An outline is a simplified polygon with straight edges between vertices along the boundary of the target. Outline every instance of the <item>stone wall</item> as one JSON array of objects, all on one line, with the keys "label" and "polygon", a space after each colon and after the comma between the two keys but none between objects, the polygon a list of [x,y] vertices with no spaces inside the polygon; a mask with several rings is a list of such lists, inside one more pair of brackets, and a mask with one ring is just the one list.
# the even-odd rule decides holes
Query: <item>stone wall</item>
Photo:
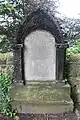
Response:
[{"label": "stone wall", "polygon": [[13,73],[14,68],[13,61],[13,54],[11,53],[0,53],[0,73],[3,72],[8,73],[9,71],[12,75]]},{"label": "stone wall", "polygon": [[71,56],[70,55],[69,60],[67,66],[67,78],[69,83],[71,87],[71,98],[73,99],[74,105],[74,110],[78,109],[76,110],[80,111],[80,54],[75,54]]}]

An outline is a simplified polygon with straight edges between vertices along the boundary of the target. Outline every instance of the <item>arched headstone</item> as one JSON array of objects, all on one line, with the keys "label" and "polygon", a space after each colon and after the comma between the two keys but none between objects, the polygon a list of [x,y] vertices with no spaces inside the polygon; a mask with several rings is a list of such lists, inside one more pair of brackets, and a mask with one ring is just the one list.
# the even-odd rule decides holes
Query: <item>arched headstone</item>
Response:
[{"label": "arched headstone", "polygon": [[[57,110],[57,111],[62,113],[64,111],[71,110],[72,108],[72,104],[70,97],[70,90],[69,86],[65,86],[64,75],[65,52],[66,48],[66,44],[63,38],[63,37],[60,26],[59,25],[56,18],[51,13],[51,11],[46,11],[46,14],[43,8],[37,10],[32,13],[30,12],[29,16],[27,16],[24,22],[19,29],[19,31],[17,35],[17,41],[16,48],[14,54],[15,62],[14,60],[15,65],[14,78],[15,85],[18,84],[17,88],[16,86],[15,86],[12,94],[15,102],[14,105],[19,107],[19,111],[21,108],[22,113],[36,113],[36,112],[41,114],[44,113],[52,113]],[[23,81],[25,85],[23,88]]]},{"label": "arched headstone", "polygon": [[34,12],[29,15],[21,26],[17,35],[17,46],[15,50],[15,54],[14,58],[18,59],[16,60],[15,61],[15,66],[14,81],[18,83],[25,82],[28,80],[30,81],[33,80],[44,80],[58,80],[63,79],[64,68],[65,56],[65,50],[66,50],[64,46],[65,42],[64,42],[60,27],[54,16],[52,16],[42,10],[38,9],[38,10]]},{"label": "arched headstone", "polygon": [[55,39],[52,34],[46,31],[41,30],[37,30],[31,33],[25,38],[24,43],[24,68],[25,76],[25,80],[55,80],[56,78],[56,52]]}]

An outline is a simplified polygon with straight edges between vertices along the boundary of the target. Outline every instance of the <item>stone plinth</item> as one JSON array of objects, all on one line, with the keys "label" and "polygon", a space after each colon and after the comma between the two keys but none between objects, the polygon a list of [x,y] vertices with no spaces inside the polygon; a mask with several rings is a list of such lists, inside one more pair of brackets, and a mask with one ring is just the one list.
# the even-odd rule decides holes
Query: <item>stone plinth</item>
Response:
[{"label": "stone plinth", "polygon": [[70,86],[68,85],[63,84],[65,83],[58,83],[54,85],[53,83],[47,82],[45,83],[47,84],[45,84],[41,82],[36,82],[36,84],[34,83],[32,83],[32,86],[30,82],[27,86],[18,86],[14,88],[13,88],[11,93],[13,101],[13,107],[18,109],[18,112],[23,113],[59,113],[68,111],[73,110],[73,104],[70,97]]}]

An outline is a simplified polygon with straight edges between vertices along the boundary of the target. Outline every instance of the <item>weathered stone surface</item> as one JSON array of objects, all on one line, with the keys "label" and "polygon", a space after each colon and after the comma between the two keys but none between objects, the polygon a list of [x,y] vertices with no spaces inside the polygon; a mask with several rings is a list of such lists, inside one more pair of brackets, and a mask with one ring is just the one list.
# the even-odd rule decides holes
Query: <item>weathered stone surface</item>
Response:
[{"label": "weathered stone surface", "polygon": [[69,80],[71,84],[75,85],[80,84],[80,54],[76,54],[72,56],[71,56],[69,61],[68,64],[68,69],[67,74],[68,72],[68,80]]},{"label": "weathered stone surface", "polygon": [[79,63],[80,65],[80,54],[72,54],[74,55],[70,56],[69,61],[70,59],[70,63],[71,62]]},{"label": "weathered stone surface", "polygon": [[14,55],[14,62],[13,60],[14,68],[14,78],[13,82],[15,85],[19,84],[23,84],[22,77],[22,71],[21,67],[22,69],[21,64],[21,46],[17,45],[15,46]]},{"label": "weathered stone surface", "polygon": [[76,62],[70,62],[69,64],[68,73],[69,71],[68,76],[71,77],[78,77],[79,79],[80,73],[80,64]]},{"label": "weathered stone surface", "polygon": [[56,54],[55,39],[49,32],[41,30],[37,30],[33,32],[27,36],[24,42],[24,64],[25,74],[25,78],[26,82],[28,80],[55,80],[56,78]]},{"label": "weathered stone surface", "polygon": [[[58,80],[58,79],[61,80],[63,79],[64,66],[65,50],[66,50],[63,46],[63,49],[60,44],[64,44],[65,42],[63,38],[62,33],[60,29],[60,27],[58,23],[55,18],[51,15],[48,15],[48,13],[45,13],[43,10],[39,9],[29,15],[21,26],[17,35],[17,40],[16,38],[17,44],[22,44],[23,46],[21,52],[21,59],[22,57],[20,69],[22,69],[22,80],[26,82],[25,78],[25,70],[24,61],[25,63],[24,52],[25,38],[29,38],[30,35],[34,33],[34,31],[46,31],[46,33],[50,33],[50,37],[52,40],[52,35],[54,39],[55,37],[55,42],[57,47],[56,50],[56,57],[54,54],[53,57],[55,56],[56,58],[55,57],[56,61],[56,68],[53,72],[55,72],[56,76],[55,78]],[[50,69],[49,67],[49,70],[47,69],[44,70],[47,71],[49,72],[45,73],[48,75],[48,74],[53,74]],[[50,78],[48,76],[47,80],[49,78],[49,80],[52,79],[53,75],[50,75],[52,77]],[[34,44],[35,41],[32,37],[32,42],[33,40],[32,44]],[[50,66],[49,62],[46,63],[45,61],[45,64],[47,64],[47,68],[48,68],[48,63]],[[52,65],[51,68],[53,71],[53,67],[52,66],[54,65],[50,64]],[[29,75],[29,76],[26,77],[30,77],[31,76],[32,77],[32,75]],[[46,76],[43,74],[44,72],[42,73],[44,77]],[[40,67],[43,68],[43,71],[45,67],[44,67]],[[35,79],[35,77],[33,77],[34,81]],[[29,71],[28,70],[26,71],[30,73]],[[54,64],[52,61],[50,62]],[[49,39],[47,40],[46,38],[47,42]],[[46,52],[45,56],[47,54]],[[40,72],[42,71],[41,69]],[[58,43],[58,47],[57,45]],[[16,50],[15,52],[17,52]],[[42,65],[44,66],[44,64]],[[39,40],[38,41],[39,43]],[[35,47],[36,49],[36,46]],[[35,73],[35,70],[34,71]],[[56,70],[56,73],[55,71]],[[31,73],[32,74],[32,71]],[[37,72],[36,73],[37,75]],[[27,72],[26,74],[27,75]]]},{"label": "weathered stone surface", "polygon": [[62,113],[66,112],[73,111],[73,108],[71,102],[70,104],[66,104],[55,102],[57,103],[51,104],[27,104],[24,102],[15,102],[14,106],[13,104],[14,108],[17,108],[19,113],[27,113],[40,114],[47,114],[45,113],[51,114],[55,114]]},{"label": "weathered stone surface", "polygon": [[71,86],[74,87],[75,85],[79,85],[80,83],[80,78],[78,77],[68,77],[68,80]]},{"label": "weathered stone surface", "polygon": [[[60,83],[60,85],[56,86],[58,85],[54,86],[56,85],[50,86],[28,86],[30,85],[26,86],[20,86],[12,89],[12,93],[11,91],[13,102],[13,106],[14,106],[18,108],[20,112],[30,112],[32,109],[32,113],[34,111],[36,110],[34,109],[35,107],[37,112],[38,109],[38,112],[41,112],[41,109],[43,113],[44,112],[48,111],[48,107],[51,113],[56,110],[57,113],[58,111],[59,106],[61,109],[62,107],[62,111],[71,110],[73,109],[73,105],[72,101],[70,97],[70,87],[67,85],[62,85],[62,87]],[[27,109],[28,107],[30,110],[30,111]],[[34,108],[33,108],[34,104],[35,106]],[[21,110],[20,108],[21,105]],[[60,110],[59,111],[60,113]]]},{"label": "weathered stone surface", "polygon": [[[13,100],[13,104],[14,106],[22,109],[21,112],[25,112],[35,111],[32,105],[36,104],[35,105],[35,109],[39,112],[39,110],[42,112],[49,112],[42,109],[46,108],[48,111],[48,108],[50,108],[50,112],[53,112],[52,107],[55,111],[54,103],[56,105],[60,105],[56,107],[57,111],[59,107],[62,108],[60,107],[64,108],[61,112],[64,110],[64,112],[68,109],[68,110],[72,110],[72,102],[70,96],[70,88],[67,86],[61,84],[55,85],[43,85],[40,83],[38,83],[42,85],[36,85],[30,86],[27,81],[31,82],[31,80],[37,80],[44,82],[44,80],[51,81],[49,80],[55,81],[54,84],[56,84],[56,78],[59,84],[59,80],[63,80],[64,79],[63,75],[64,71],[65,53],[66,48],[63,46],[65,42],[63,38],[63,35],[61,31],[61,27],[59,26],[58,22],[54,16],[53,14],[52,16],[50,9],[45,12],[44,8],[45,8],[43,5],[41,9],[41,7],[35,11],[31,12],[27,17],[22,25],[20,26],[16,41],[17,45],[21,44],[22,46],[21,50],[19,52],[19,49],[15,49],[15,57],[14,55],[15,61],[15,71],[14,76],[16,80],[15,82],[16,84],[18,83],[19,85],[22,79],[25,84],[25,86],[20,86],[14,87],[11,93]],[[48,4],[45,2],[44,6],[45,4],[45,6]],[[52,1],[50,2],[49,0],[49,3],[52,3]],[[44,31],[46,32],[41,32]],[[64,107],[61,106],[63,105]],[[39,108],[38,106],[39,104]]]},{"label": "weathered stone surface", "polygon": [[75,112],[77,110],[79,113],[80,109],[80,54],[76,54],[72,56],[71,55],[70,60],[68,66],[68,72],[67,70],[68,74],[68,81],[71,86],[71,97],[73,100],[74,104],[74,108]]}]

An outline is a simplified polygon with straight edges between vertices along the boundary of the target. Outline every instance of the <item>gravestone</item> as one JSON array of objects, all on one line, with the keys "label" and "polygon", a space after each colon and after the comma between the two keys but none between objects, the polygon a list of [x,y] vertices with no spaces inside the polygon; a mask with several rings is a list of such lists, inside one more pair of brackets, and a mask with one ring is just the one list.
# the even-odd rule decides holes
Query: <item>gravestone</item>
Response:
[{"label": "gravestone", "polygon": [[66,44],[62,33],[59,25],[56,18],[50,14],[49,15],[46,11],[46,14],[43,9],[38,9],[29,14],[22,25],[21,26],[17,35],[16,44],[14,51],[14,82],[13,80],[14,88],[12,89],[13,105],[13,106],[18,108],[19,112],[42,113],[47,113],[45,112],[52,113],[68,111],[73,109],[72,102],[70,96],[70,89],[69,85],[65,85],[64,79],[65,61],[65,54],[67,45]]},{"label": "gravestone", "polygon": [[[61,80],[59,79],[63,80],[64,74],[63,76],[64,70],[65,56],[66,44],[64,40],[60,29],[58,23],[55,18],[50,16],[47,14],[42,10],[38,9],[38,10],[32,13],[31,15],[27,16],[27,18],[23,24],[20,28],[17,37],[17,41],[14,54],[14,60],[16,65],[15,69],[14,78],[15,80],[13,81],[17,84],[24,82],[22,81],[26,82],[26,80]],[[43,73],[42,70],[41,69],[43,69]],[[45,66],[44,64],[45,62]],[[27,70],[27,74],[26,72]],[[42,73],[40,73],[41,71]],[[36,70],[33,70],[34,69]]]},{"label": "gravestone", "polygon": [[25,38],[24,45],[24,63],[25,78],[26,82],[28,80],[55,80],[56,78],[55,79],[56,75],[55,76],[56,72],[56,53],[55,38],[48,32],[41,30],[37,30],[35,31],[28,35],[29,36]]}]

